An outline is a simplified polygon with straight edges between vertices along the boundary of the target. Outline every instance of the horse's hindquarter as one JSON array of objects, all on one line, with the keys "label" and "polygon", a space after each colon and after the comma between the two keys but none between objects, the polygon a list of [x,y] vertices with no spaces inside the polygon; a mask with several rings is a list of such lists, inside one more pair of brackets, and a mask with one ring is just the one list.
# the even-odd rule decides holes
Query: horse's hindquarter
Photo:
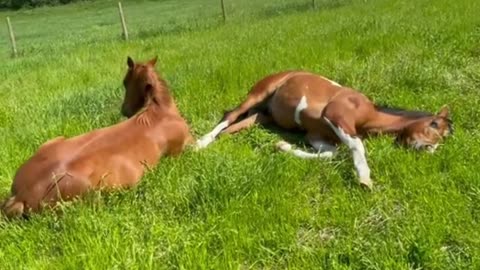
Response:
[{"label": "horse's hindquarter", "polygon": [[62,178],[67,172],[65,165],[65,161],[69,156],[68,150],[65,146],[69,143],[63,138],[56,138],[40,146],[36,153],[20,166],[15,175],[12,186],[12,195],[16,196],[18,201],[24,202],[26,207],[33,210],[40,208],[40,202],[46,198],[51,190]]},{"label": "horse's hindquarter", "polygon": [[299,127],[307,130],[314,129],[322,115],[323,110],[328,103],[331,97],[335,95],[340,89],[337,85],[332,84],[332,82],[324,78],[314,74],[306,73],[299,73],[286,81],[275,93],[270,102],[270,111],[275,121],[280,127],[288,129]]},{"label": "horse's hindquarter", "polygon": [[270,100],[268,106],[272,117],[277,125],[283,128],[288,129],[296,128],[297,124],[295,122],[295,110],[299,103],[303,95],[297,91],[290,91],[288,87],[282,86],[276,91]]}]

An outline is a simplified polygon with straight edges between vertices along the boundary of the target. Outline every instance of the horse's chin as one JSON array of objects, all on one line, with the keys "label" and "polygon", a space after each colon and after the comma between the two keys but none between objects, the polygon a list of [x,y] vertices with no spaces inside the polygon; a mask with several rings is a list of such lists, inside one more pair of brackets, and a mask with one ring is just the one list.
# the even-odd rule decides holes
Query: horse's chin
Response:
[{"label": "horse's chin", "polygon": [[421,151],[425,151],[429,153],[434,153],[438,147],[439,145],[437,142],[436,144],[421,142],[422,141],[417,141],[410,145],[416,150]]}]

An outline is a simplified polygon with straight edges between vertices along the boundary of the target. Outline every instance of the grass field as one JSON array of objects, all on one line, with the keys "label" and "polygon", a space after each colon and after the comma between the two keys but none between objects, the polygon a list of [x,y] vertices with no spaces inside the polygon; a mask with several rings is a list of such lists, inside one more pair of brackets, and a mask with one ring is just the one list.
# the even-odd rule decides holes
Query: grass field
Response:
[{"label": "grass field", "polygon": [[287,69],[304,69],[320,73],[341,83],[361,90],[378,103],[435,112],[444,104],[450,104],[456,133],[433,155],[396,148],[388,136],[367,140],[366,147],[375,187],[369,194],[358,187],[349,151],[343,147],[335,160],[300,160],[273,149],[280,136],[259,127],[220,139],[202,152],[186,151],[180,158],[166,158],[134,189],[112,194],[94,193],[81,202],[67,204],[61,216],[48,213],[33,216],[29,221],[8,222],[0,218],[0,269],[374,269],[480,269],[480,135],[478,127],[480,120],[480,0],[411,0],[318,0],[318,10],[309,9],[310,1],[280,0],[240,0],[228,4],[230,20],[223,26],[217,0],[172,1],[132,1],[124,3],[132,41],[122,42],[115,0],[13,12],[0,12],[0,21],[11,15],[22,57],[10,60],[7,33],[0,33],[5,38],[0,40],[0,146],[0,198],[7,197],[16,168],[46,140],[61,135],[72,136],[121,121],[120,106],[123,96],[121,81],[125,72],[127,55],[142,60],[159,55],[158,69],[169,83],[180,109],[197,137],[209,131],[221,116],[223,111],[236,105],[254,82],[269,73]]}]

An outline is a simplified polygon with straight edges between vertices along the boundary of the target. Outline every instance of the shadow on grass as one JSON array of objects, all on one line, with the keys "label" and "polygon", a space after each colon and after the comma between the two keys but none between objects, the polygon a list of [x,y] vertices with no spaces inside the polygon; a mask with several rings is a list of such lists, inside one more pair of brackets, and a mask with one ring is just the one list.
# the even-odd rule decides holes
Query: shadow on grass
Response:
[{"label": "shadow on grass", "polygon": [[[200,17],[191,18],[187,21],[180,22],[173,20],[159,27],[141,30],[136,34],[140,39],[159,36],[179,35],[177,34],[199,31],[204,31],[222,26],[224,23],[220,15],[217,16],[212,16],[208,18]],[[264,20],[265,19],[288,14],[305,12],[313,9],[312,1],[306,0],[304,3],[292,3],[268,7],[252,13]],[[338,8],[346,5],[350,3],[350,0],[316,0],[315,10],[326,10]],[[234,15],[231,19],[236,19]],[[227,16],[227,22],[229,19]]]},{"label": "shadow on grass", "polygon": [[304,12],[311,10],[327,10],[339,8],[348,4],[351,0],[316,0],[314,9],[312,0],[305,0],[307,1],[296,3],[291,3],[270,7],[265,8],[260,11],[260,16],[264,18],[269,18],[288,14]]},{"label": "shadow on grass", "polygon": [[[338,151],[333,158],[318,158],[318,161],[323,162],[321,161],[330,162],[334,166],[344,185],[349,188],[354,189],[361,187],[358,181],[358,177],[355,172],[351,153],[347,148],[346,151]],[[267,124],[259,124],[260,127],[270,133],[280,137],[280,139],[292,145],[293,149],[301,149],[312,154],[317,152],[307,141],[305,137],[306,135],[305,131],[297,129],[291,130],[285,130],[272,123]],[[265,147],[265,144],[257,144],[254,142],[250,142],[250,146],[253,148]],[[245,118],[246,114],[240,116],[236,123],[237,123]],[[336,150],[340,150],[343,144],[339,144]],[[280,150],[276,149],[275,152],[281,152]],[[224,115],[228,113],[228,111],[224,111]],[[235,136],[235,134],[230,134],[230,136]],[[274,142],[275,145],[278,142]]]},{"label": "shadow on grass", "polygon": [[171,21],[159,27],[141,30],[136,34],[138,38],[143,39],[152,37],[163,36],[171,36],[186,33],[198,31],[204,31],[218,27],[224,23],[219,19],[213,17],[208,19],[202,18],[194,18],[188,21],[181,22]]}]

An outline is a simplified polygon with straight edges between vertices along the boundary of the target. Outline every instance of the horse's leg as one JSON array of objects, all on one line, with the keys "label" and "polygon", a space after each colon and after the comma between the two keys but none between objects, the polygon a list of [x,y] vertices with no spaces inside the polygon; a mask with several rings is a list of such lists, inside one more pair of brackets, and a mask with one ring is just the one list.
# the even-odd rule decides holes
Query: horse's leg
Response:
[{"label": "horse's leg", "polygon": [[293,72],[284,72],[282,73],[274,74],[266,77],[256,83],[252,88],[243,102],[233,110],[227,113],[216,127],[209,133],[205,135],[197,141],[197,148],[203,148],[215,140],[216,137],[220,134],[222,130],[235,123],[240,116],[248,112],[255,107],[259,107],[268,102],[269,98],[274,94],[276,90],[284,84],[286,80],[292,76]]},{"label": "horse's leg", "polygon": [[348,118],[349,113],[335,114],[329,114],[327,110],[323,118],[335,133],[342,142],[348,146],[352,153],[355,168],[358,174],[360,183],[370,189],[372,188],[373,184],[370,177],[370,169],[367,162],[365,153],[365,149],[361,139],[357,136],[355,126],[355,122],[352,118]]},{"label": "horse's leg", "polygon": [[293,146],[287,142],[283,141],[278,142],[276,145],[278,149],[285,152],[290,153],[297,157],[305,159],[326,158],[330,158],[334,156],[336,152],[336,147],[330,144],[325,141],[320,137],[312,133],[308,133],[306,137],[311,146],[312,145],[314,149],[318,151],[317,153],[311,153],[298,149],[293,149]]},{"label": "horse's leg", "polygon": [[215,139],[223,130],[236,122],[240,116],[246,113],[253,108],[258,105],[265,101],[268,96],[266,95],[259,95],[256,93],[252,93],[248,95],[246,100],[233,110],[229,112],[224,116],[222,120],[212,131],[205,135],[197,141],[197,148],[203,148],[207,146],[215,140]]},{"label": "horse's leg", "polygon": [[230,134],[235,133],[243,129],[249,128],[255,124],[267,124],[271,122],[272,120],[271,116],[268,115],[260,112],[257,112],[250,115],[246,118],[232,125],[231,125],[222,131],[220,132],[223,134]]},{"label": "horse's leg", "polygon": [[51,182],[46,188],[45,192],[41,198],[41,200],[37,202],[37,207],[35,207],[35,202],[31,202],[32,208],[37,209],[42,206],[39,204],[44,204],[51,207],[55,206],[57,202],[62,201],[67,201],[72,200],[79,197],[84,194],[88,191],[92,189],[91,183],[86,179],[76,177],[68,173],[66,173],[60,176],[52,178]]}]

